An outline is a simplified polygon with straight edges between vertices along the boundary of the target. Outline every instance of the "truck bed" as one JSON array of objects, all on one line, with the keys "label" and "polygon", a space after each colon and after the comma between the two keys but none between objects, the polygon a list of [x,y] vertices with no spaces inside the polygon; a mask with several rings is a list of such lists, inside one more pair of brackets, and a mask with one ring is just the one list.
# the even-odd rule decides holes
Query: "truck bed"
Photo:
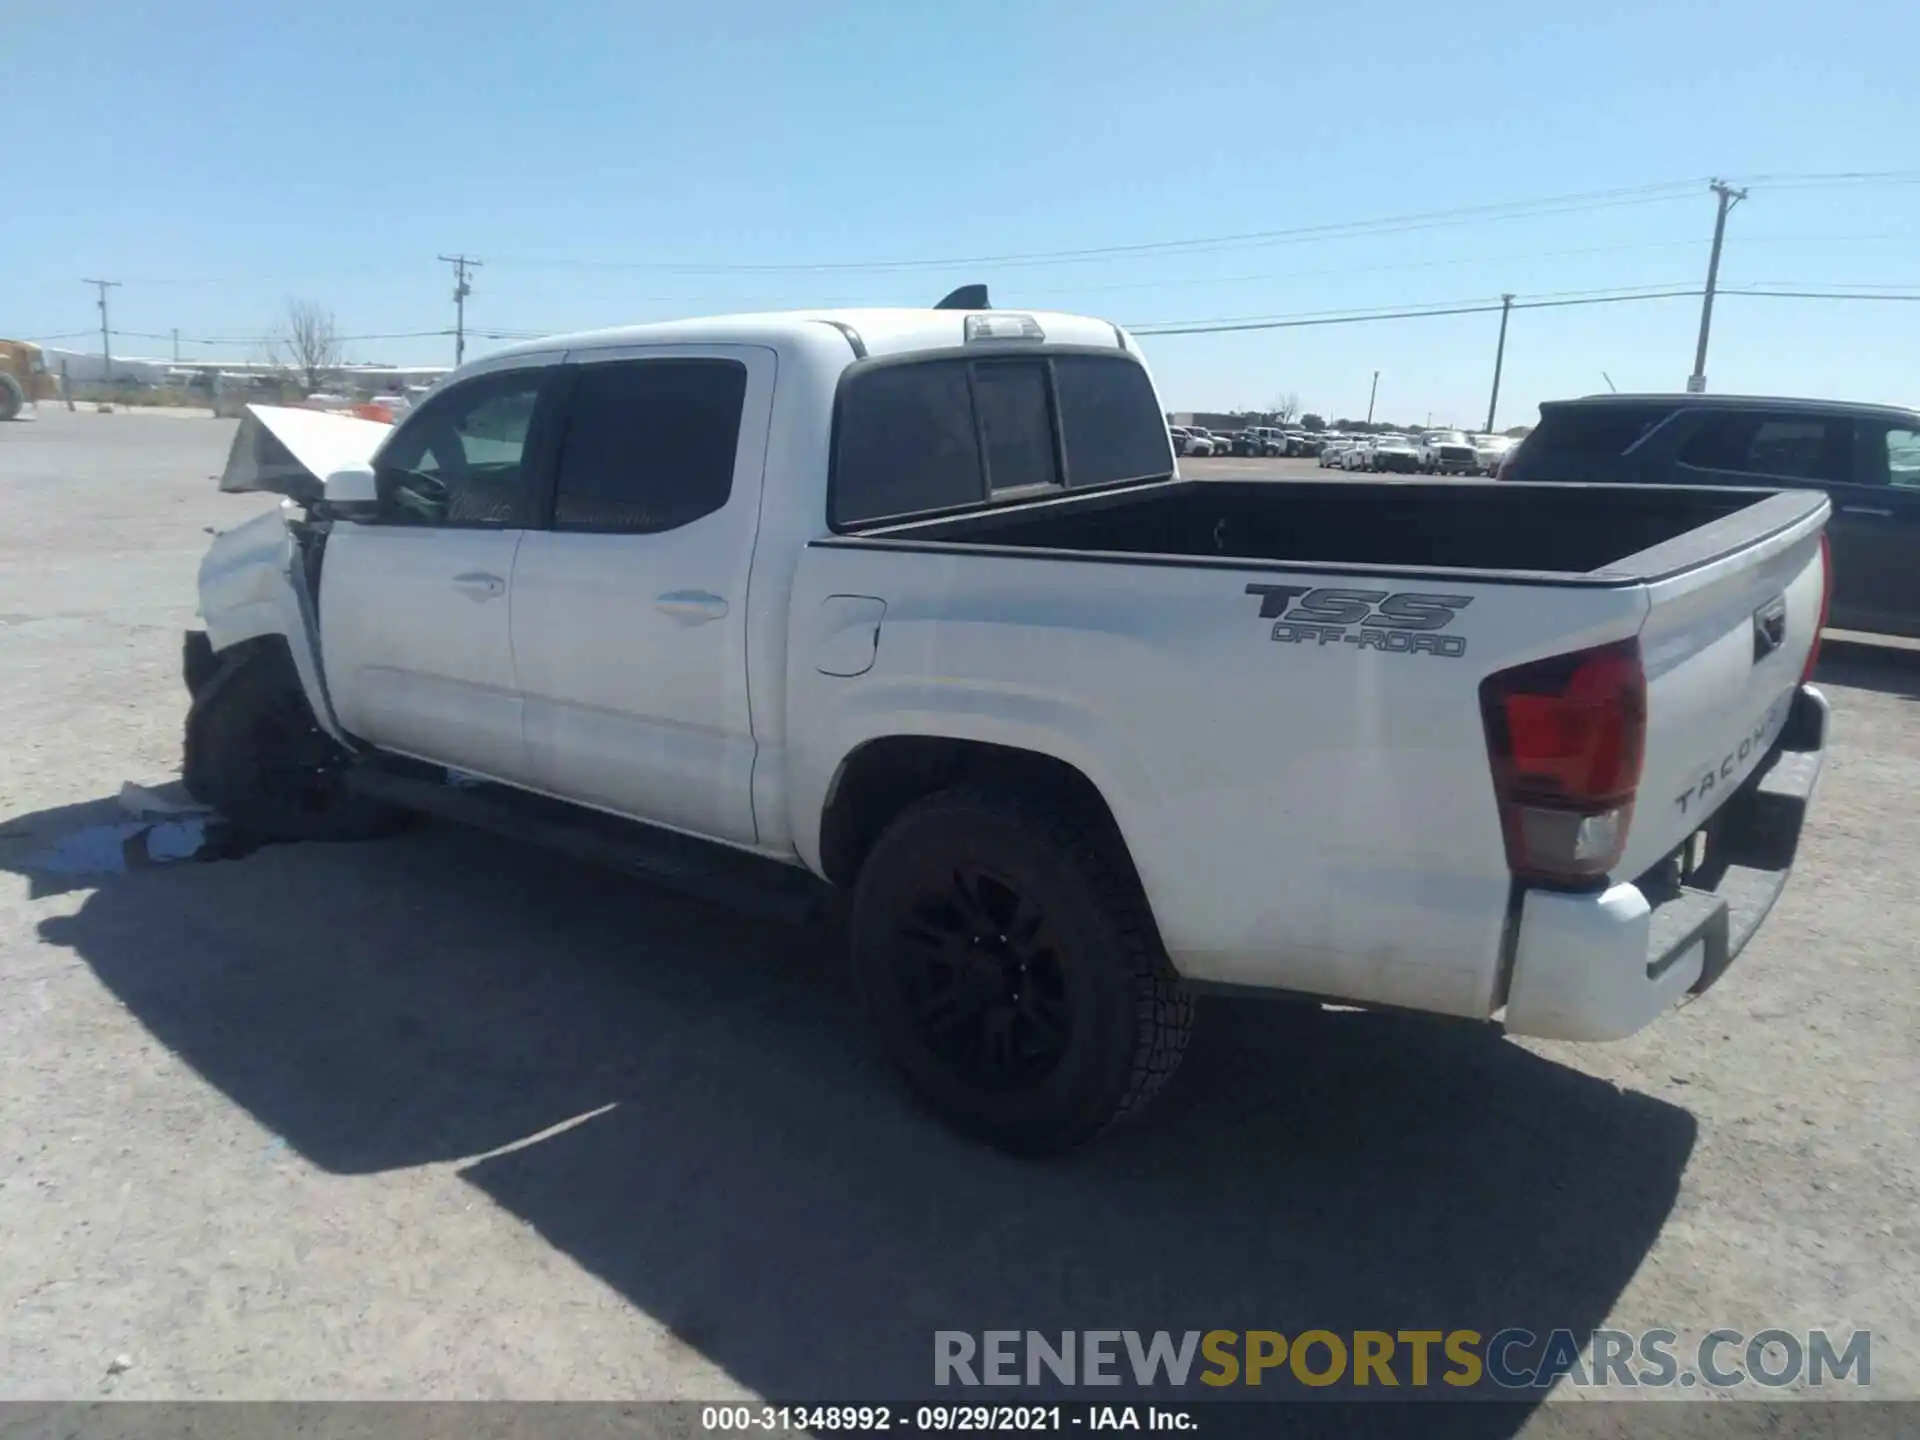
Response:
[{"label": "truck bed", "polygon": [[1644,580],[1707,560],[1803,518],[1819,498],[1748,489],[1357,481],[1176,481],[1001,505],[962,515],[889,526],[864,533],[894,541],[926,541],[1050,551],[1271,561],[1298,567],[1469,571],[1502,576],[1585,577],[1602,584]]}]

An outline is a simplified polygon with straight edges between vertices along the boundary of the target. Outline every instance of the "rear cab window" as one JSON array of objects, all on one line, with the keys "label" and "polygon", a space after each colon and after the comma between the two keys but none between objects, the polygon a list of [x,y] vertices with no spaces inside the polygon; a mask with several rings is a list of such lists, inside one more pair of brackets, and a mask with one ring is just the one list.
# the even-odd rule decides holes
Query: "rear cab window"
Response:
[{"label": "rear cab window", "polygon": [[1074,488],[1167,478],[1174,470],[1168,429],[1145,370],[1129,355],[1061,351],[988,356],[885,360],[851,370],[840,385],[829,491],[829,520],[835,529]]}]

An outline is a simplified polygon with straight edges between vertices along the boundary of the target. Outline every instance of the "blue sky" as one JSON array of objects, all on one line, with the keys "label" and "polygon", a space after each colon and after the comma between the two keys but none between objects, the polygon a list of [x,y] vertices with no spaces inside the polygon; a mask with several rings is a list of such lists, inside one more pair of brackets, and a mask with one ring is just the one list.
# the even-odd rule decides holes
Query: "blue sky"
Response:
[{"label": "blue sky", "polygon": [[[987,280],[999,305],[1087,310],[1134,326],[1699,284],[1712,223],[1711,174],[1751,180],[1730,222],[1722,284],[1920,289],[1920,7],[1909,0],[1624,0],[1600,6],[1493,0],[1282,5],[1105,1],[625,4],[464,3],[59,5],[0,0],[0,76],[18,142],[0,152],[0,332],[41,337],[88,331],[97,319],[85,277],[117,278],[115,330],[229,340],[183,354],[242,353],[293,296],[326,304],[348,336],[442,330],[452,324],[446,251],[481,256],[468,322],[479,331],[544,331],[730,310],[840,303],[929,303],[957,283]],[[1149,339],[1145,344],[1170,409],[1261,405],[1285,391],[1326,415],[1363,413],[1375,368],[1384,419],[1483,420],[1498,317],[1480,315]],[[1727,298],[1716,309],[1709,387],[1920,402],[1920,302]],[[1529,421],[1539,399],[1605,388],[1677,389],[1691,368],[1697,299],[1516,311],[1510,331],[1499,423]],[[1279,232],[1611,191],[1610,199],[1320,236]],[[408,364],[450,360],[449,338],[355,340],[352,357]],[[1010,263],[988,259],[1241,236],[1265,239]],[[1761,177],[1894,172],[1896,179],[1820,182]],[[116,353],[166,354],[168,343],[128,337]]]}]

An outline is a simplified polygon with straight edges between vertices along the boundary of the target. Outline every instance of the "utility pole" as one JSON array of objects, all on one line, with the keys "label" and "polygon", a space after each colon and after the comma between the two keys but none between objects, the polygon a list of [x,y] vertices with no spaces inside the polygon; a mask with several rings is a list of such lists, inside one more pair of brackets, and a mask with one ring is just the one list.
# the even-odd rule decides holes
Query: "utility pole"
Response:
[{"label": "utility pole", "polygon": [[1502,295],[1502,308],[1494,371],[1486,425],[1483,433],[1490,434],[1494,433],[1495,416],[1503,367],[1504,350],[1509,314],[1515,296],[1510,293]]},{"label": "utility pole", "polygon": [[97,303],[101,316],[101,330],[103,349],[103,381],[110,388],[112,384],[109,321],[107,291],[111,288],[119,288],[121,282],[93,279],[86,279],[82,282],[97,287],[98,295]]},{"label": "utility pole", "polygon": [[483,263],[479,260],[459,254],[454,256],[440,255],[438,259],[455,267],[456,284],[453,295],[456,306],[456,366],[464,362],[464,301],[472,293],[468,278],[468,268],[479,268]]},{"label": "utility pole", "polygon": [[1372,385],[1370,392],[1366,423],[1371,426],[1373,419],[1377,389],[1380,372],[1375,370],[1372,377]]},{"label": "utility pole", "polygon": [[1686,386],[1688,393],[1704,393],[1706,382],[1704,367],[1707,353],[1712,313],[1727,216],[1732,208],[1747,197],[1746,189],[1735,190],[1716,178],[1710,187],[1717,198],[1718,205],[1703,300],[1703,305],[1694,368]]},{"label": "utility pole", "polygon": [[172,359],[177,364],[180,358],[179,345],[179,332],[178,327],[173,327],[171,332],[172,336]]}]

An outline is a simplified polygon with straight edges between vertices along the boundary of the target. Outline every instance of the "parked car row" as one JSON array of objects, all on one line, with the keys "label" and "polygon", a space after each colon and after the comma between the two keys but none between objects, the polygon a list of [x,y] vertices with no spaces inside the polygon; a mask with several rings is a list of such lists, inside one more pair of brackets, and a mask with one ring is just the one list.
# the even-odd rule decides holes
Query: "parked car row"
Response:
[{"label": "parked car row", "polygon": [[1185,457],[1195,456],[1208,457],[1229,452],[1231,444],[1221,437],[1219,441],[1208,431],[1201,427],[1188,427],[1169,425],[1168,432],[1176,456]]},{"label": "parked car row", "polygon": [[1322,437],[1317,453],[1320,467],[1356,471],[1493,476],[1516,442],[1506,437],[1450,431],[1433,431],[1412,437],[1395,433],[1358,436],[1330,433]]},{"label": "parked car row", "polygon": [[1269,426],[1253,426],[1237,432],[1213,432],[1198,426],[1170,425],[1167,429],[1177,455],[1307,458],[1317,455],[1332,432],[1319,433]]}]

